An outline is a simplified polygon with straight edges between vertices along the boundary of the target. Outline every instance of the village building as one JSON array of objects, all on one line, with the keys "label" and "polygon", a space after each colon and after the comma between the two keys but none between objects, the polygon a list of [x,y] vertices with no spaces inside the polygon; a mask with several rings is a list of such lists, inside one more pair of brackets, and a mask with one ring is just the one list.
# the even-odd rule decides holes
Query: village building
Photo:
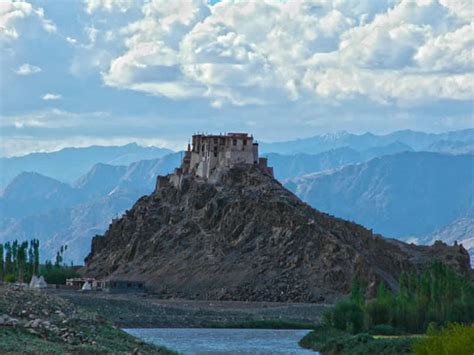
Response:
[{"label": "village building", "polygon": [[132,280],[110,279],[105,279],[103,280],[95,280],[92,284],[92,289],[96,290],[100,290],[104,292],[115,293],[138,292],[145,292],[145,286],[144,282],[140,281]]},{"label": "village building", "polygon": [[225,134],[213,135],[197,134],[192,136],[192,144],[189,144],[184,156],[181,167],[175,170],[175,175],[189,174],[192,173],[200,177],[209,178],[215,169],[221,167],[230,168],[240,165],[255,165],[263,172],[273,176],[273,168],[267,166],[267,158],[259,158],[258,151],[258,143],[254,141],[253,137],[247,133],[229,133]]},{"label": "village building", "polygon": [[95,279],[93,278],[86,278],[80,277],[78,278],[72,278],[66,279],[66,286],[68,286],[70,288],[78,289],[82,289],[82,288],[86,282],[87,283],[92,284]]}]

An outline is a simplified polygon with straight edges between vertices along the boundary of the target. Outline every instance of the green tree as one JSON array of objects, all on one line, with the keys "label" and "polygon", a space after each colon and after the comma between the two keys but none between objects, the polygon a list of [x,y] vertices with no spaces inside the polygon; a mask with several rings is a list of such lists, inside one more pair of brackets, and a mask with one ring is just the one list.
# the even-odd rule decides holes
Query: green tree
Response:
[{"label": "green tree", "polygon": [[20,282],[24,282],[25,280],[25,276],[27,269],[27,256],[28,242],[26,241],[20,244],[17,248],[17,277]]},{"label": "green tree", "polygon": [[2,243],[0,243],[0,281],[3,280],[5,274],[4,263],[4,248]]},{"label": "green tree", "polygon": [[12,272],[15,276],[16,277],[18,273],[18,241],[16,240],[14,240],[12,244],[12,258],[13,272]]},{"label": "green tree", "polygon": [[5,249],[5,276],[8,275],[12,275],[14,274],[12,246],[10,242],[6,242],[4,247]]},{"label": "green tree", "polygon": [[359,282],[359,278],[357,274],[354,276],[353,283],[351,293],[351,301],[355,303],[356,304],[361,305],[364,303],[365,299],[365,294],[364,294],[362,282]]},{"label": "green tree", "polygon": [[35,275],[39,275],[39,258],[40,260],[39,253],[39,247],[40,243],[38,239],[33,239],[32,244],[33,242],[33,274]]}]

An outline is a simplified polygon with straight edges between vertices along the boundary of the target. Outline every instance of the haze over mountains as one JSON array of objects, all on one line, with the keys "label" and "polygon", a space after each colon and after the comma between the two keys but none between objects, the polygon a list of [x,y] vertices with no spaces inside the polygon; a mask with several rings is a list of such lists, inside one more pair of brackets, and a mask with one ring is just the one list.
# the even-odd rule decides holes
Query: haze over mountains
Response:
[{"label": "haze over mountains", "polygon": [[90,250],[90,240],[95,234],[103,232],[113,218],[120,216],[126,209],[131,207],[137,198],[152,191],[155,185],[156,176],[170,173],[180,162],[180,153],[173,153],[159,159],[144,160],[125,166],[115,166],[99,163],[93,166],[89,172],[77,180],[72,186],[36,173],[22,173],[11,182],[0,197],[0,242],[15,239],[26,239],[37,238],[41,241],[42,257],[53,258],[59,246],[64,244],[68,245],[67,259],[81,264],[84,257]]},{"label": "haze over mountains", "polygon": [[424,236],[452,223],[458,219],[474,216],[474,154],[455,155],[426,152],[406,152],[376,158],[365,163],[349,165],[333,171],[310,174],[287,181],[284,185],[308,203],[318,209],[348,220],[354,220],[382,235],[405,239],[410,236]]},{"label": "haze over mountains", "polygon": [[[473,238],[473,213],[474,129],[438,134],[404,131],[381,136],[370,134],[357,135],[346,133],[324,135],[289,142],[261,143],[260,148],[269,158],[269,164],[274,167],[276,177],[301,198],[319,210],[352,220],[387,236],[406,240],[415,238],[419,243],[430,243],[438,237],[452,244],[455,240],[468,242]],[[155,185],[156,176],[167,174],[180,164],[180,154],[164,149],[129,144],[121,147],[68,148],[55,153],[37,153],[15,158],[0,158],[1,169],[0,180],[5,188],[0,197],[0,243],[9,240],[38,238],[42,241],[43,255],[50,259],[61,244],[69,244],[67,259],[80,264],[90,249],[90,240],[96,234],[103,233],[110,222],[132,206],[139,197],[152,191]]]},{"label": "haze over mountains", "polygon": [[0,189],[4,188],[12,179],[22,172],[36,172],[54,178],[63,182],[72,183],[80,176],[86,173],[95,163],[104,163],[114,165],[127,165],[135,161],[160,158],[167,154],[173,153],[169,149],[153,147],[143,147],[132,143],[122,146],[92,146],[84,148],[66,148],[55,152],[47,153],[32,153],[24,156],[4,158],[6,157],[0,157]]}]

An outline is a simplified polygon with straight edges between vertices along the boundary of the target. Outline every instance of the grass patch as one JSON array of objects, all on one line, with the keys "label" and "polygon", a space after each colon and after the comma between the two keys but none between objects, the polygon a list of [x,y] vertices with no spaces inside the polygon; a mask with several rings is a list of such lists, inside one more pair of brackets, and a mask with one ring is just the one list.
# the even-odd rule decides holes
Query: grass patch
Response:
[{"label": "grass patch", "polygon": [[427,335],[420,339],[415,343],[413,348],[416,354],[423,355],[438,354],[442,355],[446,354],[469,355],[474,354],[474,324],[469,325],[451,324],[441,330],[431,329],[428,331]]},{"label": "grass patch", "polygon": [[242,329],[312,329],[316,326],[314,324],[293,322],[276,320],[252,320],[250,321],[237,322],[225,323],[211,324],[207,327],[212,328],[219,328]]},{"label": "grass patch", "polygon": [[355,335],[339,330],[322,326],[318,326],[311,332],[301,339],[299,343],[302,347],[324,353],[337,354],[379,354],[383,355],[400,354],[412,354],[411,348],[415,338],[405,336],[387,337],[375,337],[364,333]]}]

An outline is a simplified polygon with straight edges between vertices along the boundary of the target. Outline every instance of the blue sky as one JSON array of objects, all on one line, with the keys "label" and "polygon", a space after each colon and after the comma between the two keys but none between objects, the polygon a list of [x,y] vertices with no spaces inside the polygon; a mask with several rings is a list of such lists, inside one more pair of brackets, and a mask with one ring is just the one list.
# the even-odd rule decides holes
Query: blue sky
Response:
[{"label": "blue sky", "polygon": [[0,154],[6,156],[58,149],[67,146],[86,146],[92,144],[121,144],[130,142],[180,148],[194,132],[251,131],[259,140],[274,141],[338,131],[383,133],[401,129],[411,129],[436,132],[473,127],[474,62],[472,57],[474,40],[474,7],[471,0],[349,1],[340,0],[231,2],[131,0],[38,1],[20,2],[0,0],[0,135]]}]

